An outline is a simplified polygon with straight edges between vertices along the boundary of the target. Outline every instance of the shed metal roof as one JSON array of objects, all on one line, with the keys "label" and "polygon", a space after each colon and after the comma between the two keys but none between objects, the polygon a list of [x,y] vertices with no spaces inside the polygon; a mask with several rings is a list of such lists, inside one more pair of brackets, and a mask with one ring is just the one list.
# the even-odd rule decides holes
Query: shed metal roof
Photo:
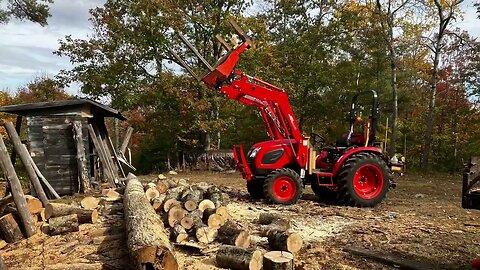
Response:
[{"label": "shed metal roof", "polygon": [[79,99],[66,100],[49,102],[30,103],[14,105],[11,105],[0,107],[0,112],[4,112],[9,113],[20,115],[29,115],[35,113],[37,114],[43,111],[47,112],[53,109],[58,110],[84,106],[84,105],[89,106],[92,114],[95,115],[102,115],[106,117],[113,117],[117,118],[121,120],[127,120],[119,111],[107,106],[92,100],[85,98],[81,98]]}]

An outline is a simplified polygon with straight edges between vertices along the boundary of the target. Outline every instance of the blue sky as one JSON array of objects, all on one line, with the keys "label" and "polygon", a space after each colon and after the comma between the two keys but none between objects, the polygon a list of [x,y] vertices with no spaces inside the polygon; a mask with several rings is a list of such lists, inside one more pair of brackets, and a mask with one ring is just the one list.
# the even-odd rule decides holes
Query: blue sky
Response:
[{"label": "blue sky", "polygon": [[[53,77],[59,70],[72,68],[67,58],[61,58],[51,53],[59,47],[58,40],[70,34],[75,38],[85,38],[93,32],[88,21],[89,15],[87,10],[104,3],[104,0],[56,0],[51,6],[52,15],[47,26],[43,27],[29,22],[21,22],[13,20],[8,24],[0,25],[0,88],[13,92],[20,87],[25,85],[36,76],[45,74]],[[472,36],[480,38],[480,21],[477,17],[476,10],[473,6],[473,0],[463,2],[462,7],[465,13],[463,20],[455,22],[454,26],[468,31]],[[68,89],[71,93],[78,94],[75,86]]]}]

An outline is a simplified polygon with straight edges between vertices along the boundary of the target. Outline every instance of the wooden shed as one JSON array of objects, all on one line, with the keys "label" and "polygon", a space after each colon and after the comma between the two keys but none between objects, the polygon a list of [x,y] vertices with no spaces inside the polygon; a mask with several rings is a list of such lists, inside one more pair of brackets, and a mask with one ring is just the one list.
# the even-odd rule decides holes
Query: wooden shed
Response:
[{"label": "wooden shed", "polygon": [[[14,105],[0,107],[0,112],[4,112],[18,115],[16,125],[17,132],[21,130],[22,118],[25,116],[28,136],[27,146],[34,161],[42,173],[59,195],[69,195],[80,191],[81,177],[96,177],[99,171],[95,169],[96,151],[88,128],[89,124],[100,134],[105,134],[102,138],[111,142],[104,121],[105,117],[112,117],[122,120],[126,120],[119,111],[89,99],[76,99],[70,100]],[[80,134],[83,142],[83,151],[77,151],[79,140],[76,134]],[[84,154],[84,162],[77,162],[80,154]],[[81,168],[79,163],[83,163],[84,173],[81,173]]]}]

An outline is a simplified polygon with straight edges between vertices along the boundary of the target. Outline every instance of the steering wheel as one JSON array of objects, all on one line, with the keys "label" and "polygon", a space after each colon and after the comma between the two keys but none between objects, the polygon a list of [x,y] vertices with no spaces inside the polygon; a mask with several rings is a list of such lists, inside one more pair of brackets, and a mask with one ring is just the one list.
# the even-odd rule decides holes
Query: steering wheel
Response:
[{"label": "steering wheel", "polygon": [[311,135],[312,140],[314,145],[319,144],[319,143],[322,144],[326,142],[325,138],[316,133],[312,132]]}]

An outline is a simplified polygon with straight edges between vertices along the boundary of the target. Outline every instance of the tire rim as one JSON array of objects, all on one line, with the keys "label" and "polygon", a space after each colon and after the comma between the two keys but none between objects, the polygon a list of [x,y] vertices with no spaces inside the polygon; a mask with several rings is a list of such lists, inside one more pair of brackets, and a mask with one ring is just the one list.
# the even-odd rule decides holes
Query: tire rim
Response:
[{"label": "tire rim", "polygon": [[379,167],[371,164],[366,164],[357,169],[354,176],[353,183],[353,188],[357,195],[363,199],[373,199],[377,197],[381,192],[383,188],[384,182],[384,178],[382,173]]},{"label": "tire rim", "polygon": [[297,189],[295,181],[291,178],[286,176],[281,176],[274,181],[272,189],[274,197],[279,200],[282,201],[287,201],[293,199],[295,196]]}]

